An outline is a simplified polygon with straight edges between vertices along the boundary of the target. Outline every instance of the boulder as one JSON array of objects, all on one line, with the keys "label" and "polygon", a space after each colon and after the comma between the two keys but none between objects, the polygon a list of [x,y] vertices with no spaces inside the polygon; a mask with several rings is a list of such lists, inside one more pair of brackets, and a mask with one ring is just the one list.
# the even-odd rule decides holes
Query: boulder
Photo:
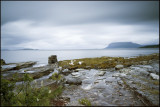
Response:
[{"label": "boulder", "polygon": [[51,55],[48,59],[48,64],[53,64],[57,62],[57,56],[55,55]]},{"label": "boulder", "polygon": [[73,76],[71,77],[79,77],[80,75],[80,73],[78,72],[74,72],[70,74]]},{"label": "boulder", "polygon": [[151,75],[152,79],[157,80],[159,80],[159,75],[153,74],[155,73],[150,73],[150,77]]},{"label": "boulder", "polygon": [[115,68],[117,70],[124,68],[124,66],[122,65],[116,65]]},{"label": "boulder", "polygon": [[66,84],[81,85],[82,83],[82,81],[78,78],[67,78],[66,80]]},{"label": "boulder", "polygon": [[98,76],[102,76],[107,72],[103,71],[101,71],[97,73]]},{"label": "boulder", "polygon": [[67,69],[63,69],[65,70],[61,70],[63,71],[61,72],[63,75],[67,75],[71,73],[71,71]]}]

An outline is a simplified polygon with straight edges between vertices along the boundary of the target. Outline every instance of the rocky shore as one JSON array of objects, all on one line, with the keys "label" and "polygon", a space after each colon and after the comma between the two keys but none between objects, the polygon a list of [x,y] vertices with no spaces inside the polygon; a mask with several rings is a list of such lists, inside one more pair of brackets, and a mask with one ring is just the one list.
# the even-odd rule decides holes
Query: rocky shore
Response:
[{"label": "rocky shore", "polygon": [[[4,60],[1,60],[1,71],[2,77],[11,81],[16,81],[19,85],[23,80],[23,74],[27,73],[35,79],[33,82],[37,81],[37,87],[41,87],[43,81],[43,86],[56,87],[56,85],[63,84],[64,88],[62,95],[52,102],[52,105],[71,106],[81,106],[89,104],[97,106],[159,106],[159,53],[156,54],[147,55],[143,56],[143,55],[136,57],[125,58],[123,57],[111,57],[89,58],[77,59],[71,60],[57,61],[57,56],[54,55],[49,57],[48,61],[48,65],[36,66],[36,62],[31,61],[27,62],[7,64]],[[59,79],[53,78],[53,74],[55,76],[61,75]],[[18,79],[14,80],[13,77],[16,73]],[[83,103],[81,99],[85,99]],[[55,75],[56,72],[59,75]]]}]

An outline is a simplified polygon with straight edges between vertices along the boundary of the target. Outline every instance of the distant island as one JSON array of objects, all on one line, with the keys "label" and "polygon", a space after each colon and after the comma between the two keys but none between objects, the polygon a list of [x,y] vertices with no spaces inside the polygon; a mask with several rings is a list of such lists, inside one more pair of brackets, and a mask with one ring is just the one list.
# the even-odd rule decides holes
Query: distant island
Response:
[{"label": "distant island", "polygon": [[141,48],[159,48],[159,44],[157,45],[148,45],[140,47]]},{"label": "distant island", "polygon": [[21,50],[38,50],[38,49],[26,48],[22,49],[18,49]]},{"label": "distant island", "polygon": [[130,42],[115,42],[110,44],[109,43],[108,47],[107,47],[104,49],[111,48],[138,48],[144,46],[136,43]]}]

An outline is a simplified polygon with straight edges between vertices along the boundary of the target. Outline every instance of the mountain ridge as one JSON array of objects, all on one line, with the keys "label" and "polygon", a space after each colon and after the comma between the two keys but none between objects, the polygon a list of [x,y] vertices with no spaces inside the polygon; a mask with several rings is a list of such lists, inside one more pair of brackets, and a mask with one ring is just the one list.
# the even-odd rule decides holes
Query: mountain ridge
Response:
[{"label": "mountain ridge", "polygon": [[113,48],[138,48],[143,46],[145,45],[136,44],[138,43],[128,42],[115,42],[111,43],[108,45],[109,46],[104,49]]}]

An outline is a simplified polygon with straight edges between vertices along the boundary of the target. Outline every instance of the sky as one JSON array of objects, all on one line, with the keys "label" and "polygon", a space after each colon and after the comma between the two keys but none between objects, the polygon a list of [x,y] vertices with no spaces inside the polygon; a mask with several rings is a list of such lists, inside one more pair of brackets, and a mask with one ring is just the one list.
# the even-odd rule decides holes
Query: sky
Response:
[{"label": "sky", "polygon": [[106,47],[111,43],[116,42],[130,42],[137,43],[142,45],[155,44],[159,44],[159,5],[158,1],[1,1],[1,49],[18,49],[22,48],[43,49],[102,49]]}]

